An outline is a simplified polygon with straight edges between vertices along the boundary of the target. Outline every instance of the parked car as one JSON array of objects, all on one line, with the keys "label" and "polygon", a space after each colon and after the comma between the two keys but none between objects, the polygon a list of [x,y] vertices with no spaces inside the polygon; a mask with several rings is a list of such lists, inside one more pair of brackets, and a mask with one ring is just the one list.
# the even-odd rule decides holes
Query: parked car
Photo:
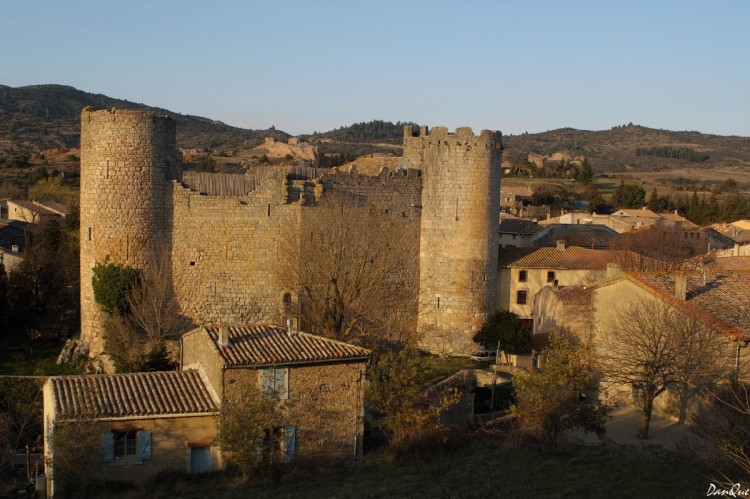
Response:
[{"label": "parked car", "polygon": [[494,362],[496,359],[496,351],[492,350],[479,350],[471,353],[470,359],[479,362]]}]

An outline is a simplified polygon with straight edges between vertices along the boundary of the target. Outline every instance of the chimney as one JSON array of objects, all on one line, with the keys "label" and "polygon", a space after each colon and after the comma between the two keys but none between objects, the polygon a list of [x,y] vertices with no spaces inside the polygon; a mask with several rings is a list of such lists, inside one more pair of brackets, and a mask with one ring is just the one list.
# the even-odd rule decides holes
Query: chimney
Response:
[{"label": "chimney", "polygon": [[286,323],[287,335],[289,339],[291,339],[296,331],[297,327],[296,326],[296,318],[288,318],[286,319]]},{"label": "chimney", "polygon": [[556,246],[557,250],[561,250],[562,251],[566,250],[567,244],[566,246],[566,241],[563,239],[558,239],[556,242]]},{"label": "chimney", "polygon": [[229,338],[229,328],[225,325],[219,325],[219,332],[218,337],[219,341],[219,345],[224,347],[229,346],[230,341]]},{"label": "chimney", "polygon": [[684,272],[677,272],[675,280],[675,297],[679,300],[685,301],[687,298],[687,281],[686,276]]}]

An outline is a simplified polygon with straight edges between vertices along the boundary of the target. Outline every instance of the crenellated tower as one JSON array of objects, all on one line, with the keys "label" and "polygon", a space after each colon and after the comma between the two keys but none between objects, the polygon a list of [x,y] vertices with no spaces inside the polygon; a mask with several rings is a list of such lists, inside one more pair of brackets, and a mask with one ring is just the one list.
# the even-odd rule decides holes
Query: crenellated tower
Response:
[{"label": "crenellated tower", "polygon": [[89,346],[91,355],[98,355],[103,349],[103,315],[94,300],[92,284],[92,270],[95,264],[108,257],[111,261],[142,269],[146,264],[151,250],[168,243],[168,220],[172,210],[166,206],[168,178],[179,178],[181,164],[175,145],[175,123],[171,118],[144,111],[115,109],[95,112],[87,108],[82,111],[81,126],[80,250],[81,288],[81,337]]},{"label": "crenellated tower", "polygon": [[502,138],[500,132],[483,130],[477,137],[469,127],[459,128],[452,134],[444,127],[415,129],[411,126],[405,126],[403,166],[422,169],[423,174],[419,261],[420,274],[418,331],[424,348],[437,353],[469,354],[477,345],[471,339],[487,317],[496,309],[497,295],[498,233]]}]

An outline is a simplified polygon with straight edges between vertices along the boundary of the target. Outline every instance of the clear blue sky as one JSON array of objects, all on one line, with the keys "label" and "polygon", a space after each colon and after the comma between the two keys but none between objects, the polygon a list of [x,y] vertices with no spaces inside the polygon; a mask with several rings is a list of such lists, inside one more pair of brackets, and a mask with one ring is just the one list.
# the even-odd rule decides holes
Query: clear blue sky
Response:
[{"label": "clear blue sky", "polygon": [[506,133],[538,132],[566,126],[596,130],[631,122],[657,128],[750,136],[750,2],[745,0],[555,1],[324,1],[138,1],[66,1],[6,0],[0,4],[0,84],[19,86],[47,83],[65,84],[87,91],[221,120],[231,125],[253,128],[275,127],[291,133],[307,133],[374,119],[413,121],[423,124],[498,129]]}]

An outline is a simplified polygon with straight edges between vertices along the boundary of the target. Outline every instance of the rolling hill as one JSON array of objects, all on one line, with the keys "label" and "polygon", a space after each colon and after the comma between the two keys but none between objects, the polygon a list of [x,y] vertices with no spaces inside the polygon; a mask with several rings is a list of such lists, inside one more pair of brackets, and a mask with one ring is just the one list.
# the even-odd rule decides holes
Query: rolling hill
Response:
[{"label": "rolling hill", "polygon": [[254,147],[263,141],[264,137],[271,136],[281,140],[288,138],[288,134],[275,130],[248,130],[227,125],[221,122],[201,117],[181,114],[171,111],[102,95],[84,92],[69,86],[57,85],[38,85],[14,88],[0,85],[0,154],[34,153],[49,149],[78,147],[80,132],[80,111],[87,106],[97,109],[123,108],[136,109],[146,109],[169,115],[177,122],[177,147],[201,149],[205,148],[223,150]]}]

